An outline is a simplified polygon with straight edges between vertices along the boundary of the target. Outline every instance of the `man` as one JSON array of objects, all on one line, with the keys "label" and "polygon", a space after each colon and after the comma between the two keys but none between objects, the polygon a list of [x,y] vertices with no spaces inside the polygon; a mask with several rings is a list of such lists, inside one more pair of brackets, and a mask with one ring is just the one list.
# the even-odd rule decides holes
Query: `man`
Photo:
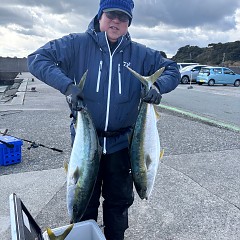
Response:
[{"label": "man", "polygon": [[[100,144],[103,148],[99,173],[93,194],[85,214],[81,220],[93,219],[97,220],[98,215],[99,199],[102,192],[103,200],[103,210],[104,232],[107,240],[124,240],[124,233],[128,226],[128,208],[133,204],[133,182],[130,172],[128,146],[129,148],[128,136],[132,129],[137,118],[139,102],[141,98],[141,83],[129,71],[126,66],[130,67],[140,74],[146,76],[152,74],[161,67],[166,68],[155,84],[143,98],[147,103],[160,104],[162,94],[169,92],[176,88],[179,82],[180,76],[176,63],[162,57],[160,53],[145,46],[132,41],[128,32],[128,28],[131,24],[134,5],[133,0],[101,0],[98,13],[91,22],[86,33],[72,34],[56,40],[51,41],[28,56],[28,64],[30,72],[38,78],[67,96],[73,115],[73,124],[75,120],[75,115],[78,99],[83,99],[92,117],[99,136]],[[76,85],[87,69],[88,73],[82,93]],[[74,141],[74,128],[71,124],[71,130]]]}]

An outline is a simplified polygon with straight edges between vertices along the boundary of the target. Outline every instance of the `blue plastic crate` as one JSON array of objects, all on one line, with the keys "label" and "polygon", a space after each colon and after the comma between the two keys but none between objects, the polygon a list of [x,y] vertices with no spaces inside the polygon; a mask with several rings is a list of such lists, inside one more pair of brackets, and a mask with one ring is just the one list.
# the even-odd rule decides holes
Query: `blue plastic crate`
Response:
[{"label": "blue plastic crate", "polygon": [[9,136],[0,136],[0,140],[13,145],[13,148],[10,148],[5,144],[1,142],[0,143],[0,165],[5,166],[13,164],[20,163],[21,161],[21,146],[23,145],[23,141],[19,139]]}]

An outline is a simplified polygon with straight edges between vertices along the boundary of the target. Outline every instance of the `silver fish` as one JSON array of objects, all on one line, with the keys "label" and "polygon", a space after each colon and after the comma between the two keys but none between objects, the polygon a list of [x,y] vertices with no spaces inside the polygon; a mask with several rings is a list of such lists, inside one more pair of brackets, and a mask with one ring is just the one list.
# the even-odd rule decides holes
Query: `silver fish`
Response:
[{"label": "silver fish", "polygon": [[[160,146],[160,140],[158,131],[157,126],[157,120],[158,116],[154,106],[151,104],[142,101],[140,105],[139,113],[136,121],[131,142],[130,147],[130,156],[133,179],[136,190],[138,194],[141,199],[148,199],[151,193],[153,188],[158,167],[161,153]],[[147,77],[142,76],[133,70],[131,68],[127,67],[134,76],[141,81],[144,86],[145,94],[150,89],[153,83],[154,83],[164,70],[164,68],[162,68],[157,71],[152,75]]]},{"label": "silver fish", "polygon": [[[77,112],[76,132],[69,163],[67,167],[66,163],[65,166],[67,173],[67,205],[68,213],[71,219],[71,223],[75,223],[80,221],[85,211],[91,197],[92,193],[96,180],[99,168],[101,152],[101,148],[99,144],[98,136],[91,117],[87,109],[83,105],[82,101],[80,101],[81,106],[81,110]],[[80,88],[84,87],[87,71],[83,76],[79,84]]]}]

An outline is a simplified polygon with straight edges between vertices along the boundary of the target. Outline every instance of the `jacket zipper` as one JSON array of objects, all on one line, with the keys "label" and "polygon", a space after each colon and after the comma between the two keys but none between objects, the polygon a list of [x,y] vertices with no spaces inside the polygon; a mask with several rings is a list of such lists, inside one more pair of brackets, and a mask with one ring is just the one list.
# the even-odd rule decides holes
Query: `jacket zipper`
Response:
[{"label": "jacket zipper", "polygon": [[[111,91],[112,74],[112,62],[113,56],[115,52],[121,43],[123,39],[123,37],[120,42],[111,55],[111,52],[108,42],[106,33],[105,32],[105,36],[108,46],[109,53],[110,57],[109,72],[108,90],[107,105],[107,110],[106,115],[105,126],[104,130],[107,131],[109,118],[110,103]],[[106,148],[106,137],[104,137],[103,146],[103,154],[105,154],[107,153]]]},{"label": "jacket zipper", "polygon": [[[103,130],[107,131],[108,126],[109,114],[110,102],[111,90],[111,86],[112,70],[112,58],[111,51],[110,53],[110,60],[109,73],[108,88],[107,106],[106,118],[105,123],[105,129]],[[104,143],[103,150],[103,154],[106,154],[106,137],[104,137]],[[110,49],[108,50],[110,51]]]},{"label": "jacket zipper", "polygon": [[119,88],[119,93],[120,95],[122,91],[121,90],[121,67],[119,63],[118,66],[118,74]]},{"label": "jacket zipper", "polygon": [[100,81],[102,69],[102,65],[103,61],[101,60],[99,64],[98,75],[97,83],[96,92],[99,92]]}]

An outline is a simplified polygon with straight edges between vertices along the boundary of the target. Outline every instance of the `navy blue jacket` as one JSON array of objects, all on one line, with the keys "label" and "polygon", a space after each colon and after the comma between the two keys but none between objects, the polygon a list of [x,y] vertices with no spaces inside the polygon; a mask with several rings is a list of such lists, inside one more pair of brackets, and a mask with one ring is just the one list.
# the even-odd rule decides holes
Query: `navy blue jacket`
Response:
[{"label": "navy blue jacket", "polygon": [[[112,132],[133,127],[137,117],[141,91],[141,82],[133,76],[125,66],[129,66],[141,75],[148,76],[152,74],[161,67],[165,67],[164,71],[157,81],[161,94],[168,93],[177,87],[180,77],[179,71],[176,63],[161,56],[160,52],[149,48],[141,44],[131,41],[130,36],[128,33],[118,39],[118,44],[114,51],[111,52],[105,32],[97,32],[94,28],[96,25],[96,17],[90,24],[86,33],[73,34],[51,41],[28,56],[28,63],[29,71],[35,76],[42,81],[58,90],[64,94],[69,84],[78,83],[84,73],[88,68],[88,73],[84,88],[84,101],[93,119],[96,129],[101,132],[107,131]],[[100,143],[108,154],[128,147],[128,131],[121,131],[120,135],[109,137],[100,137]]]}]

